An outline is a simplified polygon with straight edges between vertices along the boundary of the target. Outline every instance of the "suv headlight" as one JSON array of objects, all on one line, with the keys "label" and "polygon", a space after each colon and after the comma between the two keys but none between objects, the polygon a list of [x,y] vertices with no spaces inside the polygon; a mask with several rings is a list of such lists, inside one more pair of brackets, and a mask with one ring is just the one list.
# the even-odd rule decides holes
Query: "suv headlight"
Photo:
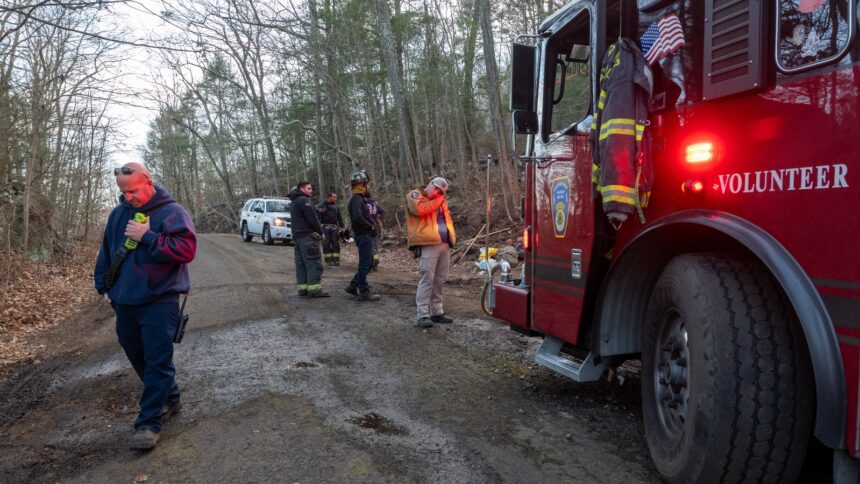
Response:
[{"label": "suv headlight", "polygon": [[285,219],[281,218],[275,218],[273,222],[273,225],[278,227],[282,227],[286,226],[286,224]]}]

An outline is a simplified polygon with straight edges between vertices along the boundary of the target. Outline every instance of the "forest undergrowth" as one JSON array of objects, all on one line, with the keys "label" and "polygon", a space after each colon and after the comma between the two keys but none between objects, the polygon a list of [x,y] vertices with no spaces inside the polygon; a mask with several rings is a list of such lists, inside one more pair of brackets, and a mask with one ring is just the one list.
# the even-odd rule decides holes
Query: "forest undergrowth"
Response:
[{"label": "forest undergrowth", "polygon": [[75,249],[50,261],[30,260],[16,251],[0,251],[0,368],[11,362],[27,358],[39,349],[37,344],[26,344],[36,336],[67,318],[97,297],[92,284],[93,262],[97,256],[98,246],[96,241],[80,242]]}]

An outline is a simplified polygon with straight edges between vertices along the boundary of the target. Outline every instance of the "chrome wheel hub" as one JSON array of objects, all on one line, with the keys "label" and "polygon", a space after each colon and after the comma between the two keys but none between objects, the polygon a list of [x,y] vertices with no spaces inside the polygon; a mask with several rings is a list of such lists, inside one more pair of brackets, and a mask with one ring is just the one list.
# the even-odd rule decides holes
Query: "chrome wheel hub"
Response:
[{"label": "chrome wheel hub", "polygon": [[664,316],[660,325],[658,338],[655,350],[654,388],[660,422],[665,432],[674,437],[680,436],[688,417],[689,386],[689,354],[688,337],[684,320],[675,310],[670,310]]}]

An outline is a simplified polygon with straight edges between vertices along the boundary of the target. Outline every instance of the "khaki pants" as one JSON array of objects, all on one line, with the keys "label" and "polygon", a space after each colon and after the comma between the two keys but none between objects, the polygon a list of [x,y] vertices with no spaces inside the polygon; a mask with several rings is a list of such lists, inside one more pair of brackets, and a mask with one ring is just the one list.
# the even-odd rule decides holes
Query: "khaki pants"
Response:
[{"label": "khaki pants", "polygon": [[440,315],[444,313],[442,296],[443,286],[448,274],[450,259],[450,248],[448,244],[436,244],[438,245],[422,246],[419,264],[420,279],[418,284],[416,298],[417,314],[418,318]]}]

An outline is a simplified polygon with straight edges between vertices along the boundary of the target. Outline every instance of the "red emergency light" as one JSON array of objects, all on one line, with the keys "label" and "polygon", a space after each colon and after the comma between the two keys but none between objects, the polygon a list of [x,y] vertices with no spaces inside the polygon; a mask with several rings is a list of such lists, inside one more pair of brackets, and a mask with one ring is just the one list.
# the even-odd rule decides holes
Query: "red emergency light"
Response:
[{"label": "red emergency light", "polygon": [[691,144],[686,147],[686,152],[685,161],[692,164],[703,163],[713,161],[715,157],[715,146],[713,142],[700,142]]},{"label": "red emergency light", "polygon": [[529,238],[530,227],[526,227],[523,231],[522,236],[522,245],[524,250],[529,250],[530,248],[530,236]]},{"label": "red emergency light", "polygon": [[703,194],[705,186],[703,181],[696,179],[690,179],[683,183],[681,187],[682,192],[692,195],[699,195]]}]

